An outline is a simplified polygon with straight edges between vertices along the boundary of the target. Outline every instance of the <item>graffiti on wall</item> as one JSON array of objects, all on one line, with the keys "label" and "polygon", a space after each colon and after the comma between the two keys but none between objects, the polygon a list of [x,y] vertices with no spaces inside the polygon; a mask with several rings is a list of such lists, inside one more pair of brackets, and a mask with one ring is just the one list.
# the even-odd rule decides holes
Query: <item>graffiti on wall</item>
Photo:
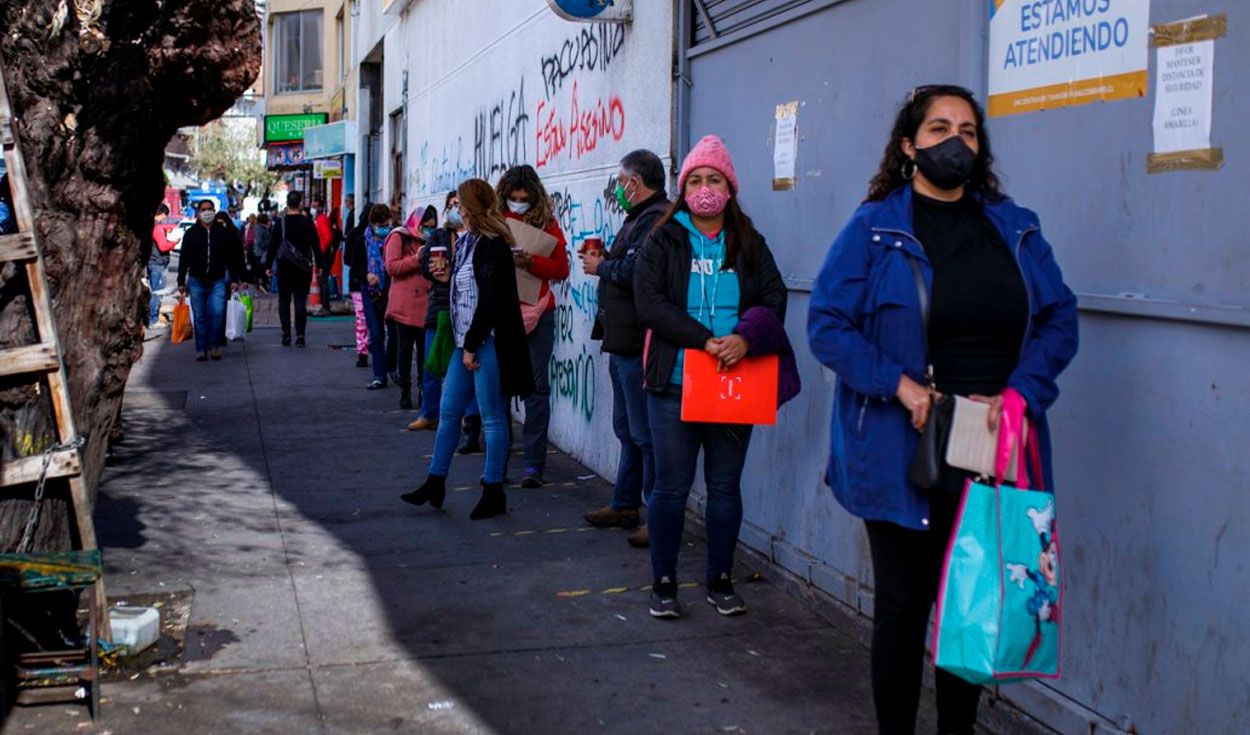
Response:
[{"label": "graffiti on wall", "polygon": [[536,167],[540,168],[550,163],[563,153],[570,159],[579,159],[599,146],[600,142],[608,138],[618,143],[624,136],[626,127],[625,106],[618,94],[606,98],[599,97],[583,108],[579,99],[578,83],[574,80],[572,88],[571,108],[567,119],[558,113],[555,105],[548,105],[545,100],[539,100],[536,111]]},{"label": "graffiti on wall", "polygon": [[626,35],[625,24],[601,23],[582,28],[579,32],[568,38],[554,52],[540,56],[540,65],[547,99],[551,98],[576,71],[606,71],[623,46]]},{"label": "graffiti on wall", "polygon": [[491,179],[513,166],[529,161],[528,148],[530,118],[525,101],[525,80],[523,75],[516,89],[502,95],[489,106],[480,109],[474,121],[474,176]]},{"label": "graffiti on wall", "polygon": [[432,156],[429,151],[430,145],[428,141],[423,144],[420,151],[420,169],[429,171],[428,177],[422,180],[419,190],[427,192],[436,192],[449,191],[465,180],[477,176],[474,161],[466,159],[463,136],[457,136],[454,142],[445,143],[441,148],[441,152]]}]

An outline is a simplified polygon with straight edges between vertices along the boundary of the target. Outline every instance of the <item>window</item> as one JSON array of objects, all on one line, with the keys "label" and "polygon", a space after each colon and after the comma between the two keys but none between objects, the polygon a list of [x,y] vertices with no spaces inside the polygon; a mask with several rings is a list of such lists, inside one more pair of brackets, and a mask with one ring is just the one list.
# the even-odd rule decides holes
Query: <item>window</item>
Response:
[{"label": "window", "polygon": [[344,81],[347,75],[346,60],[346,46],[345,21],[343,13],[341,11],[336,19],[336,28],[337,58],[340,83]]},{"label": "window", "polygon": [[282,13],[274,16],[274,45],[275,69],[274,88],[277,94],[321,90],[323,85],[322,35],[323,11],[316,10],[294,13]]}]

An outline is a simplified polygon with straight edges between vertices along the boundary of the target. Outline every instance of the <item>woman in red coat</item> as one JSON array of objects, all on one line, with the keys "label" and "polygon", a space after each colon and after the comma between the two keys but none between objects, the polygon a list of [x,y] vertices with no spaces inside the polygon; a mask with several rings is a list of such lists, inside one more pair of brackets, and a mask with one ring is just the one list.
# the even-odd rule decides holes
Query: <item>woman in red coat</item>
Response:
[{"label": "woman in red coat", "polygon": [[431,205],[422,212],[414,210],[404,227],[397,228],[390,233],[384,247],[385,266],[391,282],[385,318],[398,326],[398,367],[401,409],[408,410],[413,409],[412,392],[412,366],[415,347],[418,363],[418,393],[424,374],[424,331],[430,283],[421,273],[420,257],[425,238],[420,227],[427,219],[436,218],[436,211]]},{"label": "woman in red coat", "polygon": [[565,238],[554,215],[552,203],[535,169],[528,165],[520,165],[505,171],[496,187],[502,214],[507,218],[521,221],[553,236],[558,243],[550,255],[545,257],[514,249],[514,260],[517,268],[528,272],[542,281],[537,304],[520,303],[526,330],[536,390],[525,400],[525,420],[523,430],[523,443],[525,467],[521,485],[530,488],[542,486],[548,446],[548,427],[550,415],[550,395],[549,364],[554,347],[556,300],[551,283],[569,278],[570,267]]}]

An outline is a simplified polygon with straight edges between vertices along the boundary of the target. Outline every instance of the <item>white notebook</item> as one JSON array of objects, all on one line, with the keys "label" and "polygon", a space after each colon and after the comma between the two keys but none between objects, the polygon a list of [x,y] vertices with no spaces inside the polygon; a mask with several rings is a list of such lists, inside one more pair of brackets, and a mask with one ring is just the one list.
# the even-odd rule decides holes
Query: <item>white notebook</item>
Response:
[{"label": "white notebook", "polygon": [[[994,480],[995,469],[994,465],[998,444],[998,432],[992,432],[988,426],[989,405],[976,402],[957,395],[946,454],[947,465],[982,475]],[[1016,482],[1019,446],[1015,446],[1003,480],[1010,482]],[[1022,443],[1027,434],[1027,423],[1021,433]],[[999,432],[1003,428],[1000,421]]]}]

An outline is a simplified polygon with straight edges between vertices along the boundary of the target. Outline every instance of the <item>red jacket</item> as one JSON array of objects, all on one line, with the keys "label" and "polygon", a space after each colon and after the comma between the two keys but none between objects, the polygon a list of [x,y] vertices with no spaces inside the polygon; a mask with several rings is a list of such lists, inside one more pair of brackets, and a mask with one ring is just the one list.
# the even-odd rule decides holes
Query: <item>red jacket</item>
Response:
[{"label": "red jacket", "polygon": [[420,256],[424,241],[420,234],[409,234],[405,228],[394,228],[383,245],[383,252],[386,270],[391,278],[386,317],[406,326],[423,327],[425,323],[431,283],[421,274]]},{"label": "red jacket", "polygon": [[[557,239],[557,244],[550,257],[532,256],[531,274],[543,280],[540,291],[538,304],[547,303],[546,311],[554,311],[556,307],[555,297],[547,298],[551,291],[550,285],[552,281],[562,281],[568,279],[570,272],[570,262],[566,246],[566,240],[557,220],[553,218],[543,230]],[[508,211],[503,214],[507,218],[524,221],[524,217]]]}]

